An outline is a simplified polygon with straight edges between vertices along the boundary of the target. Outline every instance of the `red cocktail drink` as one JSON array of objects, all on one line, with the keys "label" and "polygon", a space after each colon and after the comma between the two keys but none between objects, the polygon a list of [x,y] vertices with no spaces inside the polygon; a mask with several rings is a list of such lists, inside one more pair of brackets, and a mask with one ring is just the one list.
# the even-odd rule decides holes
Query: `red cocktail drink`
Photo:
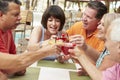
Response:
[{"label": "red cocktail drink", "polygon": [[61,48],[63,53],[66,55],[71,54],[67,51],[70,49],[75,49],[73,48],[77,45],[70,43],[66,43],[65,42],[66,46],[62,46]]}]

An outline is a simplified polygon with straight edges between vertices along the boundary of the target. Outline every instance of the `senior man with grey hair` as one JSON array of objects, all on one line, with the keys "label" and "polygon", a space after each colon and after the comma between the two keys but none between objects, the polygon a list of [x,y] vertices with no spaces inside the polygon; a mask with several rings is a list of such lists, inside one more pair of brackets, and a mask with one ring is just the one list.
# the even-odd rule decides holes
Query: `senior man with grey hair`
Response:
[{"label": "senior man with grey hair", "polygon": [[[7,78],[5,74],[13,74],[17,72],[19,72],[19,75],[24,75],[26,67],[27,67],[36,61],[41,59],[47,56],[53,55],[55,53],[60,53],[60,49],[56,44],[43,46],[42,48],[38,48],[37,50],[33,51],[24,52],[18,55],[13,55],[16,54],[16,49],[13,38],[12,33],[12,29],[15,29],[20,22],[21,19],[20,14],[20,8],[21,2],[18,0],[0,0],[0,80],[6,80]],[[35,44],[33,48],[38,47],[40,46],[38,45],[39,46],[36,45],[35,47]]]}]

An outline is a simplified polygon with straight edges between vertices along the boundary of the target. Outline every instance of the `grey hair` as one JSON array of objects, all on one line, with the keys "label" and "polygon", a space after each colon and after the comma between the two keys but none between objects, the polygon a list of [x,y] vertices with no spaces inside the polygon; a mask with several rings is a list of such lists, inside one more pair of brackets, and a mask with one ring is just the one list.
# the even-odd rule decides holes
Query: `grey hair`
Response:
[{"label": "grey hair", "polygon": [[[113,22],[112,22],[110,26],[111,28],[110,35],[110,39],[114,41],[120,41],[120,18],[115,19]],[[114,26],[114,27],[113,28],[113,26]]]}]

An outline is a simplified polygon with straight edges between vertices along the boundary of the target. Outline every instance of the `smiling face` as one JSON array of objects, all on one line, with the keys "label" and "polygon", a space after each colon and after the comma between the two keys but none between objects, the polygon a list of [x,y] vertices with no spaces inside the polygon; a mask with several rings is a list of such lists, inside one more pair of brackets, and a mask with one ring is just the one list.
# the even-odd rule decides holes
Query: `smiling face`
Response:
[{"label": "smiling face", "polygon": [[17,4],[13,2],[10,2],[8,8],[9,6],[7,13],[3,14],[2,17],[2,21],[4,26],[3,30],[14,29],[15,29],[20,22],[21,19],[20,14],[20,5]]},{"label": "smiling face", "polygon": [[96,14],[97,14],[97,10],[87,7],[86,6],[85,12],[84,10],[82,18],[83,24],[85,29],[89,31],[93,31],[96,30],[98,25],[99,19],[95,18]]},{"label": "smiling face", "polygon": [[115,19],[120,17],[120,14],[116,13],[108,13],[104,15],[99,23],[98,28],[97,26],[98,32],[97,37],[98,37],[103,40],[105,40],[105,36],[106,32],[109,27],[109,26],[114,19],[115,21]]},{"label": "smiling face", "polygon": [[97,37],[103,40],[105,40],[105,30],[103,18],[102,18],[100,22],[99,23],[98,27],[97,28],[98,30]]},{"label": "smiling face", "polygon": [[47,23],[47,30],[48,30],[50,34],[55,35],[56,35],[60,27],[60,23],[61,24],[59,19],[55,18],[51,16],[51,17],[48,18]]},{"label": "smiling face", "polygon": [[47,30],[48,34],[52,35],[50,34],[56,34],[57,32],[62,30],[64,26],[65,20],[65,16],[64,12],[61,7],[60,7],[56,5],[52,5],[46,9],[42,16],[42,18],[41,23],[43,27]]}]

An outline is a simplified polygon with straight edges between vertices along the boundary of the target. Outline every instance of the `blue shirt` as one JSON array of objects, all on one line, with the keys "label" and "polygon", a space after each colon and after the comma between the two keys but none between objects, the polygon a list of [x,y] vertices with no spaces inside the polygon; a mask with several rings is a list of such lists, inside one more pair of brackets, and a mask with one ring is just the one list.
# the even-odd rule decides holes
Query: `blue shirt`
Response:
[{"label": "blue shirt", "polygon": [[110,54],[108,50],[105,48],[104,50],[100,55],[96,62],[96,67],[98,68],[101,64],[105,56]]}]

